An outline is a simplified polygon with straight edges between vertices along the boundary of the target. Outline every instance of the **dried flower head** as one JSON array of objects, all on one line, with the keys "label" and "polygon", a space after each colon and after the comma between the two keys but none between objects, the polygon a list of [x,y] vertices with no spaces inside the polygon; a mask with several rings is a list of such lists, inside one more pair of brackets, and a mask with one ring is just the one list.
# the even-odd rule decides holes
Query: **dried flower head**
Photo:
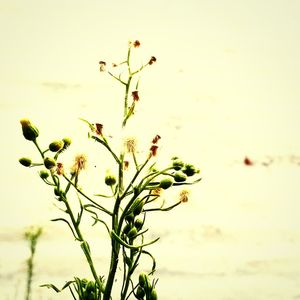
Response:
[{"label": "dried flower head", "polygon": [[132,95],[134,101],[138,101],[139,99],[138,91],[134,91],[133,90]]},{"label": "dried flower head", "polygon": [[87,164],[87,159],[85,155],[84,154],[80,154],[76,156],[74,160],[74,163],[71,169],[71,173],[79,173],[80,171],[85,169]]},{"label": "dried flower head", "polygon": [[149,61],[148,64],[151,65],[155,62],[156,62],[157,59],[153,56],[152,56]]},{"label": "dried flower head", "polygon": [[124,161],[124,170],[127,170],[129,166],[129,161]]},{"label": "dried flower head", "polygon": [[100,72],[105,72],[106,70],[106,62],[102,61],[99,61],[100,68],[99,66],[100,70]]},{"label": "dried flower head", "polygon": [[133,42],[133,47],[136,48],[140,47],[141,44],[140,41],[136,40]]},{"label": "dried flower head", "polygon": [[131,153],[135,153],[136,152],[137,144],[137,140],[133,137],[129,137],[126,139],[125,140],[124,144],[127,151],[127,152]]},{"label": "dried flower head", "polygon": [[161,136],[157,135],[153,138],[152,143],[155,144],[161,139]]},{"label": "dried flower head", "polygon": [[156,145],[152,145],[150,149],[150,155],[154,157],[157,155],[158,146]]},{"label": "dried flower head", "polygon": [[179,199],[181,203],[185,203],[188,202],[189,197],[190,193],[188,190],[185,189],[181,191],[179,195]]},{"label": "dried flower head", "polygon": [[163,190],[162,188],[156,188],[152,190],[151,191],[151,195],[157,195],[158,196],[162,194]]},{"label": "dried flower head", "polygon": [[98,123],[95,124],[96,130],[96,132],[97,134],[102,136],[103,135],[102,131],[103,129],[103,125]]},{"label": "dried flower head", "polygon": [[64,167],[62,163],[57,163],[56,169],[56,173],[59,175],[63,175],[64,173]]}]

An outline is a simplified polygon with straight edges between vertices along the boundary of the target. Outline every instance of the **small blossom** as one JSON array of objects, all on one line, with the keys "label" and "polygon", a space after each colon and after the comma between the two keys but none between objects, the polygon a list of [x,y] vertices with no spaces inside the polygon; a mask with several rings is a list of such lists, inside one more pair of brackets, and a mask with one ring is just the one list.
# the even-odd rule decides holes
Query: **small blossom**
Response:
[{"label": "small blossom", "polygon": [[100,72],[105,72],[106,70],[106,62],[102,61],[99,61],[100,68]]},{"label": "small blossom", "polygon": [[56,169],[56,173],[59,175],[63,175],[64,173],[64,167],[62,163],[57,163]]},{"label": "small blossom", "polygon": [[95,124],[96,128],[96,132],[97,134],[102,136],[103,135],[102,131],[103,129],[103,125],[98,123]]},{"label": "small blossom", "polygon": [[156,58],[153,56],[152,56],[149,61],[148,64],[151,65],[155,62],[156,62]]},{"label": "small blossom", "polygon": [[190,193],[188,190],[185,189],[181,191],[179,195],[179,199],[181,203],[185,203],[188,202],[189,197]]},{"label": "small blossom", "polygon": [[157,154],[158,146],[156,145],[152,145],[150,149],[150,155],[155,157]]},{"label": "small blossom", "polygon": [[131,153],[135,153],[136,151],[137,145],[137,141],[134,137],[130,137],[126,139],[124,145],[125,143],[125,147],[127,151],[127,152]]},{"label": "small blossom", "polygon": [[139,98],[138,91],[134,91],[133,90],[132,95],[134,101],[139,101]]},{"label": "small blossom", "polygon": [[157,135],[153,138],[152,143],[155,144],[162,138],[158,135]]},{"label": "small blossom", "polygon": [[71,173],[79,173],[80,171],[85,169],[86,168],[87,160],[86,156],[84,154],[80,154],[76,156],[74,160],[74,163],[71,169]]}]

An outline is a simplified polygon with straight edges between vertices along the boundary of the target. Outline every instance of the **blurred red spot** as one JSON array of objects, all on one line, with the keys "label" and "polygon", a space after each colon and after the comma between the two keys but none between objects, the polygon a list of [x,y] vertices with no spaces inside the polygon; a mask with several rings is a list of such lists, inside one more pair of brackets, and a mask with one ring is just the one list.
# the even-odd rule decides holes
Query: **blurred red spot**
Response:
[{"label": "blurred red spot", "polygon": [[253,161],[252,161],[247,157],[245,157],[244,162],[244,164],[248,166],[252,166],[253,165]]}]

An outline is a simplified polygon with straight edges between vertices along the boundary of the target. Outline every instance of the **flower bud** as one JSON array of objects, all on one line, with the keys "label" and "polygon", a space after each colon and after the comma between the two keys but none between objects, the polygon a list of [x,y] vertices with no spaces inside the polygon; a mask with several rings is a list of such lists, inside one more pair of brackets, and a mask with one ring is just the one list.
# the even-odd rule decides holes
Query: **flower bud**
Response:
[{"label": "flower bud", "polygon": [[199,173],[199,170],[196,169],[195,166],[194,166],[191,164],[185,164],[184,168],[182,169],[183,173],[184,173],[188,176],[192,176],[197,173]]},{"label": "flower bud", "polygon": [[167,189],[173,185],[173,180],[170,178],[165,178],[161,180],[160,183],[159,187],[165,189]]},{"label": "flower bud", "polygon": [[125,216],[125,220],[128,222],[132,222],[134,219],[134,215],[135,214],[131,213]]},{"label": "flower bud", "polygon": [[150,285],[150,283],[148,275],[144,272],[142,272],[141,274],[140,272],[139,279],[139,285],[142,287],[147,289]]},{"label": "flower bud", "polygon": [[136,219],[134,223],[134,225],[138,231],[141,230],[141,229],[143,225],[143,220],[139,219]]},{"label": "flower bud", "polygon": [[51,169],[56,166],[56,161],[52,158],[46,157],[44,160],[44,164],[47,169]]},{"label": "flower bud", "polygon": [[30,158],[23,157],[19,159],[20,164],[26,167],[30,167],[32,162]]},{"label": "flower bud", "polygon": [[183,161],[182,161],[179,159],[175,159],[172,164],[173,168],[177,171],[183,168],[184,164]]},{"label": "flower bud", "polygon": [[126,234],[129,232],[132,227],[129,223],[125,225],[123,229],[123,233]]},{"label": "flower bud", "polygon": [[57,152],[63,148],[64,144],[65,143],[61,140],[57,140],[59,141],[52,141],[54,142],[50,143],[49,148],[49,150],[53,152]]},{"label": "flower bud", "polygon": [[46,179],[50,176],[49,175],[48,171],[44,170],[41,170],[39,173],[40,178],[45,179]]},{"label": "flower bud", "polygon": [[177,182],[182,182],[186,181],[187,177],[187,175],[180,171],[181,172],[176,172],[174,175],[174,180]]},{"label": "flower bud", "polygon": [[133,209],[133,213],[135,216],[139,215],[142,211],[144,204],[145,206],[145,201],[141,201],[140,199],[136,199],[132,206],[134,207]]},{"label": "flower bud", "polygon": [[62,139],[63,143],[64,143],[63,148],[65,150],[71,145],[72,141],[70,138],[67,137]]},{"label": "flower bud", "polygon": [[56,196],[60,196],[61,194],[61,190],[59,188],[55,187],[54,189],[54,193]]},{"label": "flower bud", "polygon": [[105,184],[109,186],[112,186],[116,184],[116,177],[114,175],[108,174],[107,174],[105,178]]},{"label": "flower bud", "polygon": [[93,281],[89,281],[86,287],[86,292],[89,293],[93,291],[95,291],[95,283]]},{"label": "flower bud", "polygon": [[128,238],[132,238],[136,236],[138,232],[136,228],[134,227],[133,226],[127,234],[127,235]]},{"label": "flower bud", "polygon": [[157,294],[155,288],[152,288],[152,289],[149,296],[149,300],[157,300],[158,296],[157,298]]},{"label": "flower bud", "polygon": [[140,286],[139,285],[136,292],[136,295],[139,299],[143,299],[144,295],[145,297],[145,292],[143,288]]},{"label": "flower bud", "polygon": [[28,119],[21,119],[20,121],[22,128],[23,135],[25,139],[32,141],[35,141],[36,139],[39,135],[39,130],[33,125],[31,123]]}]

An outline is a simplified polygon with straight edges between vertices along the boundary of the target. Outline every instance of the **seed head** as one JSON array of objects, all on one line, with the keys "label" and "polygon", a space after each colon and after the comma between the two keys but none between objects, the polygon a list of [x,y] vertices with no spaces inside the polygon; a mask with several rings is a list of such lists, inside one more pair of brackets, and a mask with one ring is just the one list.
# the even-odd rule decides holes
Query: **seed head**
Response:
[{"label": "seed head", "polygon": [[179,199],[181,203],[185,203],[188,202],[189,197],[190,193],[188,190],[185,189],[181,191],[179,195]]}]

